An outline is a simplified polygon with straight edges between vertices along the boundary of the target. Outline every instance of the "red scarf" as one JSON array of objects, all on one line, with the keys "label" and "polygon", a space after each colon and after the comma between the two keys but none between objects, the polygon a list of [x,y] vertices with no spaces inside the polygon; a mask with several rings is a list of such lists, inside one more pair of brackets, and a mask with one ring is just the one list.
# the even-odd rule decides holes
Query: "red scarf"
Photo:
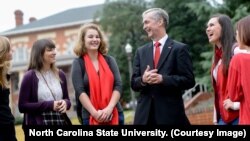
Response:
[{"label": "red scarf", "polygon": [[[99,76],[95,69],[93,64],[88,54],[84,55],[83,58],[85,62],[85,66],[86,70],[89,80],[90,96],[90,100],[96,110],[104,109],[109,103],[111,99],[113,91],[114,79],[113,73],[111,71],[104,57],[99,53],[98,52],[99,72]],[[106,123],[100,123],[93,118],[95,117],[90,116],[90,125],[103,125],[101,124],[110,125],[118,125],[118,111],[116,107],[113,110],[113,117],[111,121]]]},{"label": "red scarf", "polygon": [[222,48],[218,48],[216,45],[215,50],[215,64],[219,63],[218,62],[222,57]]}]

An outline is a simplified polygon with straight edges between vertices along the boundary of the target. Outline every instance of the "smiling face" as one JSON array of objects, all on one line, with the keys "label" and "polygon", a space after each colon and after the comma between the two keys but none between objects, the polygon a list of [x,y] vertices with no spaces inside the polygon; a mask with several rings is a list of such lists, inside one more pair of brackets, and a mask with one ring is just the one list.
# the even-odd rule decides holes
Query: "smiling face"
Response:
[{"label": "smiling face", "polygon": [[215,18],[212,18],[208,21],[207,26],[206,32],[209,42],[216,45],[220,44],[220,40],[222,27],[221,26],[218,21],[218,17],[213,17]]},{"label": "smiling face", "polygon": [[88,52],[89,51],[98,51],[99,45],[100,47],[100,43],[101,41],[100,36],[97,30],[93,29],[89,28],[91,29],[88,29],[86,33],[84,38],[85,42],[85,46]]},{"label": "smiling face", "polygon": [[50,65],[54,63],[55,63],[56,59],[56,57],[55,59],[56,55],[55,48],[51,48],[47,47],[46,46],[45,51],[43,55],[43,60],[45,65],[46,64]]},{"label": "smiling face", "polygon": [[148,12],[150,13],[145,13],[147,14],[143,15],[143,28],[147,33],[148,37],[152,39],[153,40],[160,38],[158,37],[161,29],[160,27],[162,23],[161,22],[156,20],[156,18],[154,18],[154,12]]}]

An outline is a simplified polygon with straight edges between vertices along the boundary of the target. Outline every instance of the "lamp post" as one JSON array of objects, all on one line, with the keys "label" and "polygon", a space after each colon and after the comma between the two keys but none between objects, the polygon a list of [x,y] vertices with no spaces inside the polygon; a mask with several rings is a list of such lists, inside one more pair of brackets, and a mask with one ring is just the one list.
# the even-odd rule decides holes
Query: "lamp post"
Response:
[{"label": "lamp post", "polygon": [[[128,42],[125,47],[125,50],[127,55],[129,70],[130,82],[131,84],[132,70],[132,47]],[[135,96],[134,92],[130,86],[130,90],[132,105],[132,106],[134,112],[136,107],[135,102]]]}]

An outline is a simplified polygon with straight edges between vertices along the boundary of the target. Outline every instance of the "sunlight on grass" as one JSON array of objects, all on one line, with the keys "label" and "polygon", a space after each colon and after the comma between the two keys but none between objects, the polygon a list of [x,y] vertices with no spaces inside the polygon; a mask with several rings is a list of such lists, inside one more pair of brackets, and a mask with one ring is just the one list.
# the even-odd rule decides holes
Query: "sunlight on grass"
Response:
[{"label": "sunlight on grass", "polygon": [[129,125],[133,123],[134,115],[134,111],[130,110],[126,110],[125,112],[124,110],[125,121],[125,125]]},{"label": "sunlight on grass", "polygon": [[24,133],[22,129],[22,125],[17,125],[15,126],[16,132],[16,136],[18,141],[24,141]]},{"label": "sunlight on grass", "polygon": [[73,118],[71,119],[72,125],[81,125],[80,122],[79,122],[77,117],[75,118]]}]

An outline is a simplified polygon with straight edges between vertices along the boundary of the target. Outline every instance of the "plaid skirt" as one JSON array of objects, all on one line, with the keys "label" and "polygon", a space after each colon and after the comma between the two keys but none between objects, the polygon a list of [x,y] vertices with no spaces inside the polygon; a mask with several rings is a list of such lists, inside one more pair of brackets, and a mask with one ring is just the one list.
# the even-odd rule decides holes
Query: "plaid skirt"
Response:
[{"label": "plaid skirt", "polygon": [[43,124],[46,125],[67,125],[67,123],[64,117],[64,115],[58,112],[50,111],[52,112],[44,112],[42,113],[43,117]]}]

